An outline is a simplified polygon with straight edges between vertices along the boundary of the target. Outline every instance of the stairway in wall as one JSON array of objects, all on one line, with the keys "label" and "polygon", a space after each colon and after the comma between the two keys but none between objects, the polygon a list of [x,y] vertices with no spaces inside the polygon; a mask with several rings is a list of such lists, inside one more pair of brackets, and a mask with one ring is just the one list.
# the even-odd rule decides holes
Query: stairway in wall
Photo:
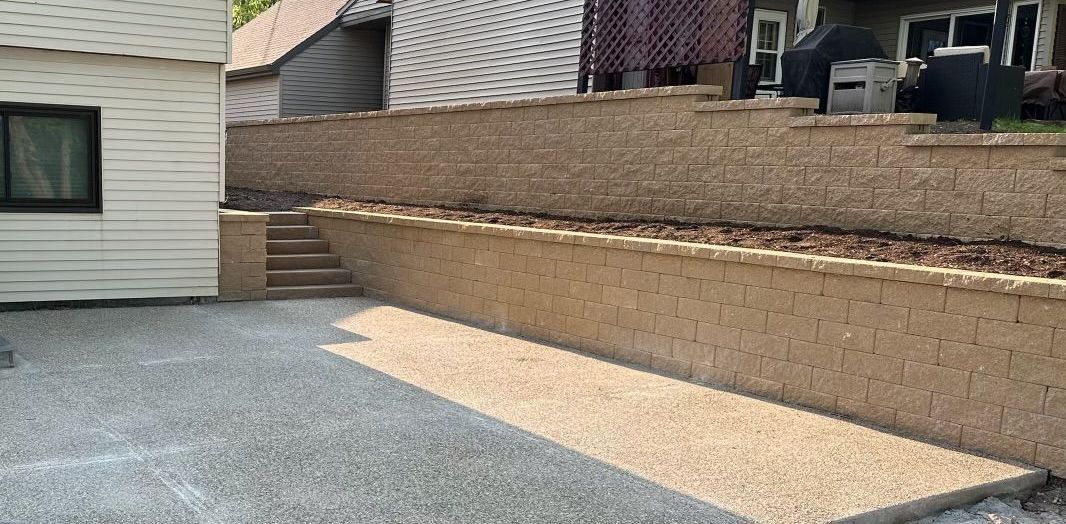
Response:
[{"label": "stairway in wall", "polygon": [[339,256],[329,253],[329,242],[319,239],[318,227],[308,225],[307,214],[292,212],[270,212],[267,230],[267,299],[284,299],[358,296],[362,295],[362,288],[351,283],[352,276],[349,270],[341,268]]}]

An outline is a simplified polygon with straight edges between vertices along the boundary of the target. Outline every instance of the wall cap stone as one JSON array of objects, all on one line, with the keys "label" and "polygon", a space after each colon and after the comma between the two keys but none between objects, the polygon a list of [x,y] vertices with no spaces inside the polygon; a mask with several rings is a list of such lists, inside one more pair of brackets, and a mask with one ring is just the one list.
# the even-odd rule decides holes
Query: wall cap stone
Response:
[{"label": "wall cap stone", "polygon": [[904,137],[904,145],[919,146],[1059,146],[1066,145],[1066,134],[1060,133],[979,133],[977,134],[917,134]]},{"label": "wall cap stone", "polygon": [[788,122],[789,127],[833,127],[856,126],[903,125],[931,125],[936,123],[936,115],[923,113],[882,113],[880,114],[831,115],[823,115],[792,117]]},{"label": "wall cap stone", "polygon": [[726,111],[749,110],[782,109],[794,108],[805,109],[817,109],[819,105],[819,99],[813,98],[787,97],[779,97],[768,99],[748,99],[702,102],[695,104],[696,111]]},{"label": "wall cap stone", "polygon": [[296,123],[385,117],[498,109],[555,105],[579,102],[589,102],[677,96],[720,96],[723,92],[722,86],[704,85],[690,85],[626,90],[547,97],[424,107],[420,108],[400,109],[282,118],[243,121],[227,123],[227,128],[287,123]]},{"label": "wall cap stone", "polygon": [[265,213],[250,212],[237,210],[221,209],[219,211],[219,217],[220,221],[233,222],[266,222],[269,220],[269,216]]},{"label": "wall cap stone", "polygon": [[866,277],[1026,296],[1066,299],[1066,280],[1000,274],[882,262],[878,262],[737,247],[542,229],[363,212],[300,207],[295,210],[314,216],[348,219],[369,222],[533,240],[573,244],[685,256],[825,273]]}]

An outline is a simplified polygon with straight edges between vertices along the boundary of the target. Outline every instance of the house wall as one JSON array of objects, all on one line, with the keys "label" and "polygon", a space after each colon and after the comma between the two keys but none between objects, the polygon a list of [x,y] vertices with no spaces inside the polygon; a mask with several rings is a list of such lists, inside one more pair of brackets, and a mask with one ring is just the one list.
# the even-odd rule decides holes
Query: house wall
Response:
[{"label": "house wall", "polygon": [[180,2],[165,2],[136,0],[0,0],[0,46],[35,48],[223,63],[228,62],[229,48],[230,2],[223,0],[184,0]]},{"label": "house wall", "polygon": [[0,101],[101,107],[103,179],[102,213],[0,213],[0,302],[204,296],[216,296],[218,277],[218,206],[221,164],[220,64],[0,47]]},{"label": "house wall", "polygon": [[393,5],[391,66],[389,108],[402,108],[571,94],[576,91],[583,8],[583,0],[486,0],[478,2],[427,0],[396,0]]},{"label": "house wall", "polygon": [[482,207],[585,217],[702,222],[717,220],[786,225],[821,225],[965,238],[1003,238],[1066,246],[1066,163],[1057,156],[1064,152],[1065,136],[1052,134],[923,134],[936,115],[913,114],[810,116],[818,100],[790,98],[708,102],[720,89],[711,85],[620,91],[540,99],[328,116],[229,126],[227,170],[232,185],[267,190],[288,190],[414,204]]},{"label": "house wall", "polygon": [[226,80],[226,121],[234,121],[279,118],[280,114],[280,78],[277,74],[238,80]]},{"label": "house wall", "polygon": [[342,22],[349,23],[347,22],[356,23],[362,17],[373,11],[390,10],[391,6],[388,4],[381,3],[376,0],[358,0],[349,7],[341,14],[342,18]]},{"label": "house wall", "polygon": [[311,220],[367,294],[503,331],[541,339],[776,399],[843,414],[899,431],[1048,468],[1059,476],[1066,475],[1066,281],[998,275],[706,245],[330,210],[307,210]]},{"label": "house wall", "polygon": [[299,53],[280,68],[281,115],[286,117],[373,110],[382,109],[385,35],[383,31],[337,28]]}]

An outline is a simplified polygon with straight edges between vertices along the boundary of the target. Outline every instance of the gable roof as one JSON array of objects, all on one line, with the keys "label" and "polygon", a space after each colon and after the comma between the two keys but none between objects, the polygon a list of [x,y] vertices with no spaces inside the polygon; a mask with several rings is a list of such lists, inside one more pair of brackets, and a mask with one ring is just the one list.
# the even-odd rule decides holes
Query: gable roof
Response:
[{"label": "gable roof", "polygon": [[233,33],[233,55],[231,63],[227,67],[228,73],[273,67],[286,59],[304,43],[322,36],[338,23],[338,9],[346,4],[348,0],[281,0]]}]

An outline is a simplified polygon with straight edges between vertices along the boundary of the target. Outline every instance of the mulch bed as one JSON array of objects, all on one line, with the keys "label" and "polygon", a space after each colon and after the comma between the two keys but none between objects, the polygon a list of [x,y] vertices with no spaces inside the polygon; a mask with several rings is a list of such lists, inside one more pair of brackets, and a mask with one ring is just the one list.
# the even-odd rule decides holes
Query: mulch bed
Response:
[{"label": "mulch bed", "polygon": [[922,239],[878,232],[860,232],[821,227],[792,228],[748,226],[729,223],[697,224],[663,222],[599,221],[533,214],[388,204],[337,197],[285,192],[266,192],[229,187],[226,208],[250,211],[287,211],[294,207],[309,207],[393,214],[418,217],[658,239],[782,251],[806,254],[1016,275],[1066,279],[1066,250],[1038,247],[1016,242],[966,242],[945,238]]}]

